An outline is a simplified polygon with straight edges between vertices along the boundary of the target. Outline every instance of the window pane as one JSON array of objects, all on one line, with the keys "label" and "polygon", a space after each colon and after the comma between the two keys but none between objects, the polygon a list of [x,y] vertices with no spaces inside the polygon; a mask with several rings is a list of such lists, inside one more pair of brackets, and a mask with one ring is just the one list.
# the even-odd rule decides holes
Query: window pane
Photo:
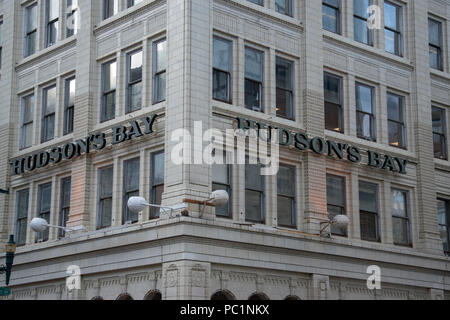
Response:
[{"label": "window pane", "polygon": [[405,141],[405,133],[404,126],[395,122],[389,122],[388,126],[389,134],[389,141],[390,145],[403,148],[406,146]]},{"label": "window pane", "polygon": [[140,82],[130,86],[128,91],[129,97],[129,112],[134,112],[132,111],[140,110],[142,107],[142,83]]},{"label": "window pane", "polygon": [[213,73],[213,98],[219,100],[225,101],[229,101],[229,74],[218,70],[214,70]]},{"label": "window pane", "polygon": [[53,88],[45,89],[44,92],[45,98],[44,98],[46,103],[45,108],[45,115],[48,115],[56,112],[56,105],[57,101],[56,92],[56,87],[51,87]]},{"label": "window pane", "polygon": [[293,217],[294,211],[294,203],[292,199],[286,197],[278,196],[277,204],[278,208],[278,225],[288,227],[294,226],[295,225],[294,216]]},{"label": "window pane", "polygon": [[434,153],[435,157],[435,158],[442,159],[446,159],[447,157],[447,153],[446,140],[444,136],[442,135],[437,134],[433,134]]},{"label": "window pane", "polygon": [[130,160],[124,162],[124,184],[125,192],[133,191],[137,189],[139,189],[139,182],[140,164],[140,160],[141,159],[138,158]]},{"label": "window pane", "polygon": [[388,93],[387,97],[388,101],[387,100],[388,110],[388,118],[389,120],[393,120],[398,122],[402,122],[404,121],[402,97],[392,94]]},{"label": "window pane", "polygon": [[[344,215],[345,213],[342,207],[332,206],[334,205],[328,205],[327,208],[329,220],[333,220],[335,216],[340,215]],[[331,233],[335,235],[342,236],[347,236],[347,232],[346,228],[340,228],[333,225],[331,225]]]},{"label": "window pane", "polygon": [[327,130],[331,130],[339,132],[343,132],[343,128],[341,127],[342,119],[342,113],[341,115],[342,110],[339,106],[331,103],[326,102],[325,105],[325,126]]},{"label": "window pane", "polygon": [[142,51],[130,55],[129,60],[129,82],[133,82],[138,81],[142,79]]},{"label": "window pane", "polygon": [[43,132],[42,142],[45,142],[50,140],[54,138],[55,126],[55,116],[53,113],[53,115],[45,117],[43,123]]},{"label": "window pane", "polygon": [[286,15],[292,15],[292,0],[276,0],[275,3],[276,11]]},{"label": "window pane", "polygon": [[409,245],[408,232],[408,221],[404,219],[400,218],[393,217],[393,226],[394,244],[403,245]]},{"label": "window pane", "polygon": [[289,90],[293,90],[293,66],[292,62],[277,57],[276,62],[276,79],[277,87]]},{"label": "window pane", "polygon": [[263,78],[263,53],[254,49],[246,48],[245,51],[245,77],[260,82],[262,82]]},{"label": "window pane", "polygon": [[247,108],[253,109],[257,111],[260,111],[262,99],[261,94],[262,94],[261,89],[261,83],[246,79],[245,82],[245,104]]},{"label": "window pane", "polygon": [[113,178],[113,169],[114,168],[110,167],[109,168],[101,169],[100,172],[100,197],[105,198],[103,197],[108,197],[112,196]]},{"label": "window pane", "polygon": [[17,210],[18,210],[17,214],[17,218],[27,218],[28,216],[28,201],[29,193],[28,188],[27,190],[19,191],[17,195],[18,198],[17,203]]},{"label": "window pane", "polygon": [[101,226],[102,228],[109,227],[112,225],[112,200],[113,199],[109,198],[101,201],[101,209],[100,207],[101,213],[101,222],[102,222]]},{"label": "window pane", "polygon": [[66,90],[67,104],[69,106],[73,106],[75,103],[75,95],[76,81],[75,79],[71,79],[66,82]]},{"label": "window pane", "polygon": [[220,183],[226,185],[230,184],[229,183],[229,166],[226,164],[213,164],[212,167],[212,181],[216,183]]},{"label": "window pane", "polygon": [[448,227],[443,226],[439,226],[439,230],[440,236],[442,240],[443,246],[444,251],[447,253],[450,251],[449,238],[449,231]]},{"label": "window pane", "polygon": [[277,89],[276,94],[276,100],[277,116],[284,117],[289,119],[293,119],[294,117],[293,104],[293,99],[292,92],[281,89]]},{"label": "window pane", "polygon": [[323,5],[323,28],[326,30],[336,33],[338,33],[338,10],[325,5]]},{"label": "window pane", "polygon": [[214,50],[213,55],[213,67],[225,71],[230,71],[231,63],[231,50],[232,42],[227,40],[222,39],[214,36],[213,43]]},{"label": "window pane", "polygon": [[440,108],[434,107],[432,109],[432,118],[433,132],[436,133],[445,134],[446,129],[445,128],[444,124],[445,114],[445,110]]},{"label": "window pane", "polygon": [[27,29],[26,31],[28,32],[33,30],[37,28],[37,5],[35,4],[27,8]]},{"label": "window pane", "polygon": [[406,218],[408,217],[406,205],[406,193],[402,191],[397,190],[393,190],[393,208],[392,208],[394,216]]},{"label": "window pane", "polygon": [[164,183],[164,176],[165,162],[164,164],[165,154],[163,153],[158,153],[153,156],[153,185],[165,184]]},{"label": "window pane", "polygon": [[160,74],[155,76],[155,102],[160,102],[165,100],[166,94],[166,73],[162,73]]},{"label": "window pane", "polygon": [[354,0],[354,14],[359,16],[361,17],[368,18],[368,11],[367,13],[368,8],[370,5],[370,0]]},{"label": "window pane", "polygon": [[450,221],[448,221],[447,203],[448,202],[443,200],[439,200],[437,201],[438,213],[438,223],[441,225],[450,226]]},{"label": "window pane", "polygon": [[263,168],[259,165],[246,165],[245,170],[246,170],[245,174],[246,182],[246,188],[248,188],[256,190],[263,191],[264,187],[264,177],[261,173],[261,168]]},{"label": "window pane", "polygon": [[277,184],[278,194],[288,196],[295,197],[295,168],[291,167],[286,167],[280,166],[277,177]]},{"label": "window pane", "polygon": [[430,67],[436,69],[441,69],[441,54],[440,49],[432,46],[430,46],[429,49],[429,53]]},{"label": "window pane", "polygon": [[340,98],[341,90],[341,78],[330,75],[325,73],[324,78],[324,87],[325,101],[332,102],[336,104],[341,104],[341,96]]},{"label": "window pane", "polygon": [[344,207],[345,205],[345,179],[341,177],[331,176],[333,175],[327,175],[327,203],[330,204],[339,206]]},{"label": "window pane", "polygon": [[429,19],[429,42],[434,45],[439,47],[441,44],[441,23],[432,19]]},{"label": "window pane", "polygon": [[374,131],[372,127],[373,123],[372,119],[374,119],[369,115],[361,113],[357,112],[357,133],[358,137],[364,138],[366,139],[370,139],[375,138],[372,136]]},{"label": "window pane", "polygon": [[58,18],[59,16],[59,0],[48,0],[48,6],[49,4],[48,13],[48,21],[51,21]]},{"label": "window pane", "polygon": [[114,60],[114,62],[108,63],[104,65],[104,82],[103,80],[104,88],[104,92],[106,92],[117,89],[116,88],[117,64]]},{"label": "window pane", "polygon": [[387,2],[386,1],[384,6],[385,20],[385,26],[395,30],[399,30],[398,11],[398,7],[394,5]]},{"label": "window pane", "polygon": [[43,185],[39,186],[39,192],[40,196],[39,201],[39,207],[40,213],[50,211],[51,203],[51,188],[52,188],[51,184],[46,184],[48,185]]},{"label": "window pane", "polygon": [[[230,202],[227,202],[225,205],[221,206],[216,206],[215,208],[216,216],[229,217],[230,213],[229,206]],[[229,191],[229,186],[227,185],[217,183],[213,183],[212,187],[212,191],[224,190]]]},{"label": "window pane", "polygon": [[377,223],[377,215],[375,214],[362,212],[360,215],[361,234],[361,238],[362,240],[373,241],[378,241],[377,228],[378,228]]},{"label": "window pane", "polygon": [[246,220],[256,222],[262,222],[262,193],[254,191],[248,190],[246,190],[245,199]]},{"label": "window pane", "polygon": [[359,19],[360,18],[355,18],[354,21],[354,36],[356,41],[361,42],[367,44],[371,44],[370,33],[370,31],[367,26],[367,21]]},{"label": "window pane", "polygon": [[104,96],[104,108],[102,118],[103,121],[105,121],[113,119],[115,116],[115,91]]},{"label": "window pane", "polygon": [[365,211],[372,212],[376,213],[378,210],[377,198],[378,186],[374,184],[363,182],[360,182],[359,185],[360,210]]},{"label": "window pane", "polygon": [[373,89],[370,87],[358,84],[357,85],[356,90],[357,108],[358,110],[366,112],[371,114],[373,113],[372,98]]},{"label": "window pane", "polygon": [[33,127],[32,123],[25,126],[24,125],[23,132],[23,147],[26,148],[32,146],[33,142]]},{"label": "window pane", "polygon": [[34,113],[34,95],[33,95],[23,98],[23,123],[28,123],[33,121]]},{"label": "window pane", "polygon": [[156,48],[156,71],[159,72],[166,69],[166,46],[167,42],[165,40],[157,43]]}]

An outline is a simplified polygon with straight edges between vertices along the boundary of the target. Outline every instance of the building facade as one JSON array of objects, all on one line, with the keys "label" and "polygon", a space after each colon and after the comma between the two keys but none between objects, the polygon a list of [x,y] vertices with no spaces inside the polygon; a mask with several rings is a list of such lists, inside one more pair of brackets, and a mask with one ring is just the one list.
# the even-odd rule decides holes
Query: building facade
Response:
[{"label": "building facade", "polygon": [[[0,248],[13,233],[18,246],[11,281],[12,299],[342,299],[450,299],[450,163],[448,153],[450,146],[450,2],[446,0],[312,0],[169,0],[26,0],[16,1],[0,0],[0,135],[0,187],[9,190],[9,195],[0,195]],[[280,169],[276,175],[261,176],[259,165],[186,163],[174,162],[174,152],[184,136],[201,137],[211,129],[236,129],[240,125],[249,128],[274,127],[293,133],[279,149]],[[127,199],[138,194],[152,203],[176,208],[171,212],[150,208],[138,214],[127,209]],[[44,218],[52,225],[72,228],[70,233],[53,228],[43,233],[34,233],[29,226],[34,217]],[[217,209],[207,203],[213,190],[228,190],[230,203]],[[368,283],[371,265],[381,270],[381,288],[372,290]],[[349,216],[349,228],[327,227],[326,222],[337,215]],[[190,152],[200,155],[208,143],[191,143]],[[225,142],[233,147],[234,138]]]}]

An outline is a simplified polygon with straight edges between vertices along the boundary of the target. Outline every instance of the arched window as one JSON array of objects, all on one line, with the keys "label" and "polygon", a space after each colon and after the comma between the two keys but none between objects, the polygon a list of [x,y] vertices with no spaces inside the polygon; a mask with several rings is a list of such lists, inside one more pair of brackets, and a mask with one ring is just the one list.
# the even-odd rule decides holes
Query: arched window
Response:
[{"label": "arched window", "polygon": [[223,301],[232,300],[236,300],[235,296],[230,292],[226,290],[221,290],[219,291],[218,291],[211,296],[211,300],[216,301]]},{"label": "arched window", "polygon": [[255,293],[251,295],[248,299],[248,300],[253,301],[259,301],[270,300],[266,294],[262,293]]},{"label": "arched window", "polygon": [[160,291],[156,290],[152,290],[145,295],[144,300],[162,300],[162,295]]},{"label": "arched window", "polygon": [[290,300],[301,300],[298,296],[290,295],[288,296],[283,300],[289,301]]},{"label": "arched window", "polygon": [[115,300],[125,300],[123,301],[129,300],[133,300],[133,299],[128,293],[124,293],[124,294],[119,295],[117,299]]}]

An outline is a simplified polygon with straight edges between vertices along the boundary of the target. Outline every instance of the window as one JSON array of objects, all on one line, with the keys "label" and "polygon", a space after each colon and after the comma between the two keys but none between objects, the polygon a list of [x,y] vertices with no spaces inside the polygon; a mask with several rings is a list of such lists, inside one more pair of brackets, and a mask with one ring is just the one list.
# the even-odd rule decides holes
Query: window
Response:
[{"label": "window", "polygon": [[375,114],[374,105],[375,107],[374,98],[374,89],[375,88],[358,83],[356,85],[356,107],[357,133],[358,137],[364,139],[372,141],[376,141],[376,129]]},{"label": "window", "polygon": [[437,205],[438,209],[438,219],[440,235],[442,240],[444,251],[447,255],[450,255],[450,245],[449,247],[450,239],[450,201],[438,199]]},{"label": "window", "polygon": [[119,0],[104,0],[103,2],[104,10],[103,15],[104,19],[107,19],[117,14],[119,10]]},{"label": "window", "polygon": [[264,224],[265,216],[265,208],[264,204],[265,198],[265,177],[261,173],[262,166],[260,165],[247,164],[245,168],[246,189],[245,192],[245,203],[246,221]]},{"label": "window", "polygon": [[142,50],[136,51],[138,52],[131,53],[127,55],[127,104],[126,113],[130,113],[142,109],[142,75],[143,59],[143,55]]},{"label": "window", "polygon": [[[71,178],[72,177],[62,178],[61,182],[60,205],[59,226],[62,227],[67,227],[67,223],[69,219],[70,210],[71,192]],[[65,233],[64,230],[60,229],[59,232],[59,238],[61,238],[65,237]]]},{"label": "window", "polygon": [[323,0],[322,3],[323,28],[324,29],[335,33],[340,34],[340,0]]},{"label": "window", "polygon": [[402,11],[401,7],[385,1],[384,5],[385,23],[385,48],[387,52],[400,56],[402,56],[402,34],[401,30],[402,20]]},{"label": "window", "polygon": [[[232,169],[231,165],[226,164],[226,161],[224,161],[224,164],[212,164],[212,186],[213,190],[211,191],[223,190],[227,191],[231,198],[231,177]],[[224,218],[232,218],[231,213],[231,200],[228,203],[222,206],[217,206],[215,212],[216,212],[216,216]]]},{"label": "window", "polygon": [[213,42],[213,99],[229,103],[231,103],[231,96],[232,52],[232,42],[218,37],[214,37]]},{"label": "window", "polygon": [[25,190],[18,191],[16,195],[17,196],[16,205],[16,225],[15,236],[16,242],[18,246],[23,246],[26,244],[27,234],[28,219],[29,197],[29,189],[23,189]]},{"label": "window", "polygon": [[4,21],[0,20],[0,70],[2,67],[2,54],[3,40],[2,38],[3,22]]},{"label": "window", "polygon": [[22,98],[22,104],[21,127],[21,134],[20,149],[25,149],[31,147],[33,143],[33,137],[34,129],[33,131],[34,111],[34,95],[32,94]]},{"label": "window", "polygon": [[263,112],[263,79],[264,69],[263,65],[264,57],[264,53],[260,51],[246,47],[245,50],[245,104],[246,108],[256,111]]},{"label": "window", "polygon": [[289,119],[294,120],[295,117],[293,105],[294,107],[293,99],[294,101],[294,68],[293,63],[289,61],[282,58],[276,57],[276,102],[277,116]]},{"label": "window", "polygon": [[54,138],[55,128],[55,116],[57,99],[56,94],[56,85],[48,88],[43,89],[43,105],[42,124],[41,139],[41,143],[43,143],[51,140]]},{"label": "window", "polygon": [[103,92],[102,97],[102,101],[101,116],[100,118],[101,122],[105,122],[111,120],[115,118],[116,91],[117,64],[115,60],[102,65],[102,88]]},{"label": "window", "polygon": [[[38,186],[38,198],[37,213],[37,217],[46,220],[50,225],[51,202],[52,183],[48,183]],[[49,240],[49,230],[47,229],[46,231],[36,234],[36,242],[45,242]]]},{"label": "window", "polygon": [[388,120],[389,145],[401,148],[406,148],[406,131],[404,97],[400,96],[390,93],[387,94]]},{"label": "window", "polygon": [[378,185],[362,181],[359,181],[359,192],[360,214],[360,225],[361,239],[363,240],[376,242],[380,241],[379,230],[378,205]]},{"label": "window", "polygon": [[37,48],[36,49],[37,43],[37,3],[35,3],[25,8],[25,37],[24,52],[24,56],[27,57],[35,53]]},{"label": "window", "polygon": [[64,108],[64,127],[63,131],[64,135],[72,133],[74,128],[74,117],[75,95],[75,90],[76,82],[75,78],[65,79],[65,85]]},{"label": "window", "polygon": [[46,48],[56,43],[58,35],[58,31],[59,9],[59,0],[46,0]]},{"label": "window", "polygon": [[67,0],[66,17],[66,37],[68,38],[76,34],[77,34],[78,28],[80,27],[79,14],[77,11],[78,9],[78,0]]},{"label": "window", "polygon": [[167,51],[167,43],[165,39],[156,42],[153,46],[153,70],[154,68],[153,77],[153,88],[154,92],[153,99],[154,104],[164,101],[166,98],[166,79],[167,57],[166,59]]},{"label": "window", "polygon": [[[345,187],[345,178],[327,174],[327,208],[329,219],[333,220],[335,216],[340,215],[346,215],[346,203],[345,194],[346,196]],[[331,233],[334,235],[347,237],[347,230],[340,228],[338,228],[332,225],[331,228]]]},{"label": "window", "polygon": [[263,6],[263,0],[247,0],[250,2]]},{"label": "window", "polygon": [[275,5],[276,11],[282,14],[288,15],[289,16],[293,16],[293,0],[275,0]]},{"label": "window", "polygon": [[429,47],[430,63],[430,67],[439,70],[443,71],[443,66],[442,43],[442,23],[433,19],[428,19],[429,35]]},{"label": "window", "polygon": [[127,2],[127,7],[129,8],[142,2],[142,0],[127,0],[128,4]]},{"label": "window", "polygon": [[98,208],[97,229],[101,229],[111,227],[112,223],[112,203],[113,181],[113,167],[108,167],[98,170]]},{"label": "window", "polygon": [[296,188],[295,184],[296,180],[296,170],[294,167],[284,166],[280,166],[277,177],[277,195],[278,217],[278,225],[282,227],[295,228],[296,226],[296,203],[295,198]]},{"label": "window", "polygon": [[447,132],[446,123],[445,118],[446,120],[446,114],[445,110],[437,107],[432,107],[432,114],[433,134],[434,152],[435,158],[446,160],[448,159],[447,140]]},{"label": "window", "polygon": [[324,73],[325,109],[325,129],[343,133],[344,131],[343,124],[342,93],[342,78],[328,73]]},{"label": "window", "polygon": [[373,35],[372,31],[368,27],[368,20],[367,22],[369,16],[368,9],[371,4],[372,0],[354,0],[354,39],[359,42],[373,46]]},{"label": "window", "polygon": [[398,245],[409,246],[411,245],[409,213],[408,206],[408,192],[392,189],[393,196],[392,219],[393,228],[394,244]]},{"label": "window", "polygon": [[[162,201],[162,197],[164,190],[164,180],[165,160],[165,156],[164,152],[159,152],[161,153],[156,153],[152,155],[151,174],[151,195],[152,203],[157,205],[161,205]],[[160,214],[160,209],[156,208],[152,208],[150,218],[155,219],[159,218]]]},{"label": "window", "polygon": [[122,223],[124,224],[128,222],[131,223],[135,223],[139,221],[139,213],[129,210],[127,203],[130,198],[139,196],[139,190],[140,162],[140,158],[135,158],[124,162],[123,175],[123,216]]}]

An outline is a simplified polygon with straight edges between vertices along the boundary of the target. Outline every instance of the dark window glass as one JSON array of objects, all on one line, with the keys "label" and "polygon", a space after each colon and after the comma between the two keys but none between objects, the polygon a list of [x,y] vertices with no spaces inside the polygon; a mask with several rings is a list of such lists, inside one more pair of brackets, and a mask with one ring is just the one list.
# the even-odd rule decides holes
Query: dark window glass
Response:
[{"label": "dark window glass", "polygon": [[336,33],[340,34],[340,0],[322,0],[322,13],[323,25],[323,29]]},{"label": "dark window glass", "polygon": [[408,203],[408,193],[404,191],[392,189],[392,194],[393,198],[392,199],[393,204],[392,211],[392,220],[393,228],[394,244],[398,245],[409,246],[411,245],[410,226],[409,214]]},{"label": "dark window glass", "polygon": [[76,82],[75,78],[70,78],[65,81],[65,88],[64,105],[65,103],[64,112],[64,135],[66,135],[73,132],[74,127],[74,118],[75,96],[75,92]]},{"label": "dark window glass", "polygon": [[294,112],[294,82],[294,70],[293,63],[287,60],[277,57],[276,60],[276,100],[277,116],[289,119],[294,120],[295,117]]},{"label": "dark window glass", "polygon": [[246,189],[245,194],[245,204],[246,220],[250,222],[259,223],[264,224],[265,216],[264,212],[265,186],[265,177],[261,173],[262,166],[258,165],[248,164],[245,168]]},{"label": "dark window glass", "polygon": [[432,107],[432,116],[433,134],[434,152],[435,158],[446,160],[448,159],[447,140],[446,114],[445,109],[436,107]]},{"label": "dark window glass", "polygon": [[404,97],[400,96],[391,93],[387,93],[388,122],[389,145],[400,148],[406,148],[406,123],[405,110]]},{"label": "dark window glass", "polygon": [[[151,166],[152,170],[151,175],[151,195],[152,203],[158,205],[162,205],[162,197],[164,190],[164,182],[165,160],[165,156],[164,152],[159,152],[161,153],[156,153],[152,155],[152,162]],[[160,214],[160,208],[152,208],[151,211],[150,219],[154,219],[159,218]]]},{"label": "dark window glass", "polygon": [[293,0],[275,0],[275,8],[277,12],[290,16],[294,15],[293,14]]},{"label": "dark window glass", "polygon": [[43,90],[43,107],[42,122],[41,139],[41,143],[49,141],[53,139],[55,135],[55,117],[57,105],[57,101],[56,86],[52,86]]},{"label": "dark window glass", "polygon": [[68,38],[76,34],[80,26],[79,15],[78,11],[77,13],[78,7],[78,0],[67,0],[66,13],[66,37]]},{"label": "dark window glass", "polygon": [[[346,215],[346,203],[345,194],[346,196],[345,187],[345,178],[332,175],[327,175],[327,206],[329,219],[333,220],[335,216],[340,215]],[[333,226],[331,226],[331,231],[333,235],[342,236],[347,237],[347,230]]]},{"label": "dark window glass", "polygon": [[217,216],[225,218],[232,218],[231,205],[231,191],[232,193],[231,184],[231,179],[232,169],[231,165],[226,164],[225,158],[222,164],[212,164],[212,183],[213,191],[222,190],[227,191],[230,197],[230,201],[226,204],[222,206],[217,206],[215,211]]},{"label": "dark window glass", "polygon": [[141,50],[127,55],[127,93],[127,104],[126,113],[130,113],[142,109],[142,76],[143,58],[143,54]]},{"label": "dark window glass", "polygon": [[385,1],[384,5],[385,35],[385,48],[387,52],[400,56],[402,56],[402,33],[401,29],[402,19],[402,8],[389,2]]},{"label": "dark window glass", "polygon": [[280,166],[279,171],[277,177],[277,192],[278,214],[278,225],[283,227],[294,228],[296,227],[296,203],[295,198],[296,188],[295,184],[296,178],[296,171],[294,167]]},{"label": "dark window glass", "polygon": [[113,180],[113,167],[99,169],[98,176],[99,181],[98,186],[98,210],[97,229],[101,229],[111,227],[112,223],[112,202]]},{"label": "dark window glass", "polygon": [[153,44],[153,64],[154,68],[153,75],[153,87],[154,91],[153,98],[153,103],[155,104],[164,101],[166,98],[166,79],[167,57],[166,59],[167,51],[167,41],[164,39],[157,42]]},{"label": "dark window glass", "polygon": [[122,223],[135,223],[139,221],[139,213],[129,210],[128,205],[128,200],[132,197],[139,197],[139,190],[140,162],[140,158],[136,158],[130,160],[124,161],[123,174],[123,214]]},{"label": "dark window glass", "polygon": [[433,19],[428,19],[429,37],[429,47],[430,63],[430,67],[439,70],[443,70],[442,46],[442,23]]},{"label": "dark window glass", "polygon": [[[59,226],[62,227],[67,227],[67,223],[69,219],[70,210],[71,192],[71,177],[70,177],[61,180],[60,206]],[[65,237],[65,233],[64,230],[60,229],[59,232],[59,237],[61,238]]]},{"label": "dark window glass", "polygon": [[102,98],[102,103],[101,116],[100,118],[101,122],[105,122],[111,120],[115,118],[116,91],[117,64],[115,60],[102,65],[102,87],[103,91]]},{"label": "dark window glass", "polygon": [[213,98],[217,100],[226,102],[231,103],[231,85],[232,63],[232,42],[218,37],[214,37],[213,42]]},{"label": "dark window glass", "polygon": [[24,56],[27,57],[35,53],[37,48],[37,3],[35,3],[25,8],[25,35],[24,52]]},{"label": "dark window glass", "polygon": [[59,0],[46,0],[46,48],[56,43],[58,35],[59,5]]},{"label": "dark window glass", "polygon": [[34,111],[34,95],[30,95],[22,98],[21,133],[20,149],[25,149],[30,147],[33,145],[34,129],[33,131]]},{"label": "dark window glass", "polygon": [[359,191],[360,213],[360,223],[361,239],[368,241],[380,241],[379,232],[378,204],[378,185],[361,181],[359,183]]},{"label": "dark window glass", "polygon": [[260,51],[252,49],[247,47],[245,50],[245,104],[246,108],[256,111],[263,112],[263,76],[264,72],[263,69],[264,53]]},{"label": "dark window glass", "polygon": [[103,0],[103,4],[104,8],[103,7],[104,12],[103,13],[104,19],[106,19],[111,17],[117,14],[119,9],[119,0]]},{"label": "dark window glass", "polygon": [[332,75],[328,73],[324,73],[325,112],[325,129],[343,133],[344,132],[343,123],[342,93],[342,78]]},{"label": "dark window glass", "polygon": [[368,9],[371,4],[371,0],[354,0],[354,38],[356,41],[364,43],[373,46],[373,35],[372,31],[368,27],[368,23],[367,21],[369,16],[368,13]]},{"label": "dark window glass", "polygon": [[372,141],[376,141],[376,128],[374,104],[374,88],[362,84],[356,83],[356,107],[357,113],[356,117],[357,123],[357,134],[359,138],[361,138]]},{"label": "dark window glass", "polygon": [[[51,203],[52,183],[44,184],[38,187],[38,200],[37,213],[37,217],[46,220],[50,224]],[[49,240],[49,228],[47,230],[41,233],[36,233],[36,242],[45,242]]]},{"label": "dark window glass", "polygon": [[27,236],[28,219],[29,197],[29,189],[25,189],[17,192],[16,210],[16,224],[15,237],[17,246],[23,246],[26,244]]},{"label": "dark window glass", "polygon": [[438,209],[438,218],[439,230],[441,238],[443,245],[444,252],[448,255],[450,254],[450,244],[449,246],[450,240],[450,203],[448,200],[444,200],[438,199],[437,205]]}]

